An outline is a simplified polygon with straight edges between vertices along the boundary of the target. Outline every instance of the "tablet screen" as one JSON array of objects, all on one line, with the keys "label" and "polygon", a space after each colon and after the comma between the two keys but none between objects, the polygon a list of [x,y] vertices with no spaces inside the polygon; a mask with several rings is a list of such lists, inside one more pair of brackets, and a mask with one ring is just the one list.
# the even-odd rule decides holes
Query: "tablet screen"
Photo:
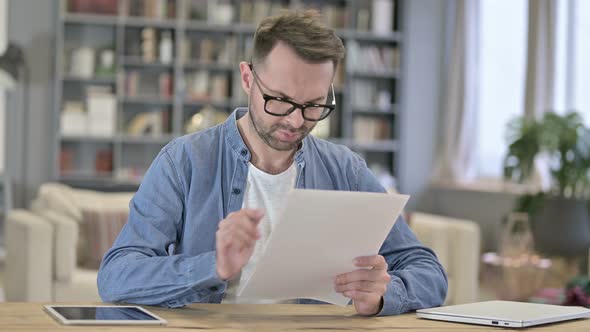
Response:
[{"label": "tablet screen", "polygon": [[138,321],[156,321],[157,317],[153,317],[137,308],[133,307],[69,307],[53,306],[52,308],[66,319],[69,320],[92,320],[94,321],[99,320],[106,321],[115,320],[119,321],[123,320]]}]

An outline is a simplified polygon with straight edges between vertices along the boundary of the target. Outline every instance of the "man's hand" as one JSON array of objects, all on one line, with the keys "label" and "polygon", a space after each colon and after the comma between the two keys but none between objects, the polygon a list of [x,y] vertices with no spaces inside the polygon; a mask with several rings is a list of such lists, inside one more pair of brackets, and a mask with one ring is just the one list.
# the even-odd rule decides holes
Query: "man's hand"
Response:
[{"label": "man's hand", "polygon": [[224,280],[228,280],[236,276],[247,263],[253,253],[256,242],[260,237],[257,227],[264,215],[264,211],[259,209],[244,209],[229,214],[226,219],[222,220],[219,225],[216,235],[216,270],[219,277]]},{"label": "man's hand", "polygon": [[387,286],[391,279],[390,275],[387,272],[387,264],[383,256],[379,255],[356,258],[354,262],[357,267],[362,268],[352,272],[339,275],[335,280],[335,290],[347,297],[352,299],[357,312],[362,315],[373,315],[379,313],[383,304],[383,296],[387,290]]}]

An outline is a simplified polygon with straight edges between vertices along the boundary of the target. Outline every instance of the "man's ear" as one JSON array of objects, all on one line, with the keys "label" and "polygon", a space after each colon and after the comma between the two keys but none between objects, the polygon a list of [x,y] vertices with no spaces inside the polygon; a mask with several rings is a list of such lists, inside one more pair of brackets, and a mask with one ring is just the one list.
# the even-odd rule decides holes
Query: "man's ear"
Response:
[{"label": "man's ear", "polygon": [[251,70],[248,62],[242,61],[239,66],[240,66],[240,71],[241,85],[245,93],[248,95],[250,94],[251,86],[253,83],[253,74]]}]

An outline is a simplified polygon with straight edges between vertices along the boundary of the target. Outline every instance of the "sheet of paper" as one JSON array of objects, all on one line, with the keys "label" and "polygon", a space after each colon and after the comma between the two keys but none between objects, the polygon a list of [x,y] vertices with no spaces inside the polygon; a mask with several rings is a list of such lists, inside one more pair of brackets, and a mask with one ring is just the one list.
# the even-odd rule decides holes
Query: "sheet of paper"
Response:
[{"label": "sheet of paper", "polygon": [[290,193],[282,217],[271,233],[264,254],[258,262],[253,273],[238,289],[238,295],[249,300],[284,300],[302,298],[313,299],[344,306],[351,300],[334,291],[334,278],[338,275],[356,270],[352,260],[359,256],[376,255],[410,196],[389,194],[296,189]]}]

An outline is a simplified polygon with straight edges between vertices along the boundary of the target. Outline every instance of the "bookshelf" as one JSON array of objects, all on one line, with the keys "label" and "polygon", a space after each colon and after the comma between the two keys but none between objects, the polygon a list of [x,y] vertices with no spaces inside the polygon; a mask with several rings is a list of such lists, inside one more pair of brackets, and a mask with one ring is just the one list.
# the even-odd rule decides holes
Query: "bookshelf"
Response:
[{"label": "bookshelf", "polygon": [[[113,0],[107,1],[61,0],[57,16],[55,95],[54,116],[57,135],[55,146],[56,164],[54,177],[59,181],[75,186],[110,190],[134,190],[159,150],[173,138],[214,125],[224,120],[237,107],[246,105],[246,96],[240,88],[238,62],[249,58],[256,23],[264,17],[276,13],[285,8],[317,8],[344,41],[347,52],[335,78],[335,88],[338,108],[314,133],[319,136],[348,146],[366,159],[369,165],[397,175],[399,124],[400,48],[404,39],[400,27],[402,0],[243,0]],[[388,13],[385,18],[375,12]]]}]

